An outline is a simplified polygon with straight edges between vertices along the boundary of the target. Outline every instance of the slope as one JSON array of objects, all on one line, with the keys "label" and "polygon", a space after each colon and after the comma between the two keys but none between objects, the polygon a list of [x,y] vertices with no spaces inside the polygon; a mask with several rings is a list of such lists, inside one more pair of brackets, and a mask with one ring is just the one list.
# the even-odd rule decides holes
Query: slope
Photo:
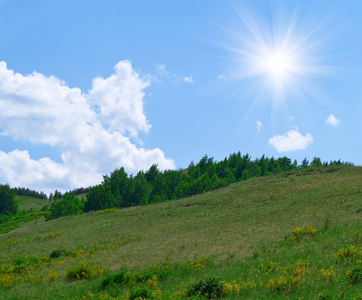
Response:
[{"label": "slope", "polygon": [[[357,284],[349,283],[345,273],[355,264],[338,264],[329,279],[320,274],[336,262],[335,252],[355,244],[358,258],[362,240],[361,224],[362,208],[362,167],[329,167],[325,168],[313,168],[266,177],[262,177],[235,184],[219,190],[180,200],[128,209],[94,212],[74,217],[67,217],[47,222],[43,221],[34,222],[0,236],[0,289],[3,299],[76,299],[109,299],[123,296],[132,300],[132,286],[113,287],[109,290],[101,291],[99,287],[107,274],[112,274],[124,268],[134,272],[140,272],[154,265],[175,271],[171,279],[159,277],[158,289],[164,299],[178,299],[197,280],[217,275],[224,281],[222,297],[227,298],[244,297],[252,299],[273,297],[277,294],[289,298],[316,298],[318,294],[330,292],[335,296],[348,288],[350,297],[357,295],[361,285],[357,279]],[[70,269],[80,263],[94,267],[99,266],[103,271],[92,279],[66,281]],[[279,288],[273,289],[271,280],[276,283],[280,277],[299,261],[307,265],[298,283],[280,283]],[[302,229],[309,225],[319,234],[307,234],[294,243],[291,239],[298,228]],[[142,283],[136,283],[135,288],[143,288]],[[276,264],[274,268],[270,268],[270,261]],[[232,288],[233,280],[236,285]]]}]

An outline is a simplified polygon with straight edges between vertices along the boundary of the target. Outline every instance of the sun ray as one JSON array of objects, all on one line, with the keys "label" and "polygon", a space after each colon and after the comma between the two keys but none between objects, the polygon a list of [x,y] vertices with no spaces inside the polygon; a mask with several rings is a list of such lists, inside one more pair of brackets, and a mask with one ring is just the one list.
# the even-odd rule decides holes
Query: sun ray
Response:
[{"label": "sun ray", "polygon": [[322,61],[318,61],[318,47],[321,43],[316,36],[320,37],[318,32],[323,26],[323,20],[318,20],[313,23],[309,17],[298,18],[298,5],[286,15],[280,6],[279,13],[270,13],[259,20],[257,14],[251,14],[245,6],[240,9],[233,7],[242,23],[239,30],[229,30],[236,40],[238,44],[228,48],[233,52],[236,63],[234,67],[234,76],[240,80],[254,80],[257,87],[256,94],[262,94],[271,102],[273,106],[286,105],[288,95],[297,94],[307,94],[311,92],[305,90],[309,87],[305,82],[315,76],[330,75],[331,67],[324,65]]}]

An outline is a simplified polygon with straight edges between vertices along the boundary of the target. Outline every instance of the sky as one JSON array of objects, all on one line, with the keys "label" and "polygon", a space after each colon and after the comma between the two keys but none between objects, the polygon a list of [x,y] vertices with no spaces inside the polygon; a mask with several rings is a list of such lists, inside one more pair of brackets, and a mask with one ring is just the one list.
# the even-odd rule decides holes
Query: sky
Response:
[{"label": "sky", "polygon": [[304,158],[320,157],[322,161],[341,160],[362,166],[362,19],[360,15],[362,4],[361,0],[279,1],[266,0],[222,1],[197,0],[153,1],[127,0],[32,0],[1,0],[0,5],[0,184],[28,188],[49,193],[56,190],[65,191],[101,183],[103,176],[122,166],[130,175],[147,169],[154,163],[161,170],[186,168],[191,161],[198,162],[205,154],[219,161],[238,151],[255,159],[263,155],[276,158],[286,156],[301,163]]}]

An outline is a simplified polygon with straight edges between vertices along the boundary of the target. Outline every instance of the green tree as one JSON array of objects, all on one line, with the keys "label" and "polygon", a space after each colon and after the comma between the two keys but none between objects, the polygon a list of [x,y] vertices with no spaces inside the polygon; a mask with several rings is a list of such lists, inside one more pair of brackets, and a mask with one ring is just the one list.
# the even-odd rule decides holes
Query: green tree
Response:
[{"label": "green tree", "polygon": [[309,163],[306,157],[302,162],[300,168],[305,168],[309,166]]},{"label": "green tree", "polygon": [[252,176],[250,170],[246,169],[242,172],[242,178],[243,180],[247,180],[251,178]]},{"label": "green tree", "polygon": [[93,210],[101,210],[115,207],[115,202],[113,194],[111,193],[111,189],[109,185],[99,185],[90,189],[89,193],[86,196],[86,201],[84,207],[84,211],[87,212]]},{"label": "green tree", "polygon": [[15,194],[10,188],[8,185],[0,185],[0,215],[4,214],[5,215],[11,215],[16,214],[18,207],[18,205],[15,199]]},{"label": "green tree", "polygon": [[8,185],[0,185],[0,215],[15,215],[18,209],[18,204],[15,199],[15,194],[10,188]]},{"label": "green tree", "polygon": [[130,191],[130,181],[127,174],[124,169],[123,167],[121,168],[116,170],[112,172],[110,177],[106,175],[105,177],[104,175],[104,182],[103,180],[104,185],[109,185],[111,189],[111,193],[112,193],[114,197],[115,205],[119,207],[127,207],[126,199]]},{"label": "green tree", "polygon": [[46,220],[49,220],[58,218],[63,216],[74,215],[79,215],[83,213],[83,204],[76,196],[72,194],[66,193],[62,198],[52,202],[52,203],[49,209],[49,214],[46,215]]},{"label": "green tree", "polygon": [[150,168],[145,174],[145,179],[146,177],[147,182],[149,182],[153,184],[156,178],[160,171],[158,170],[157,165],[158,164],[153,164]]},{"label": "green tree", "polygon": [[134,178],[134,188],[132,196],[132,201],[133,205],[145,205],[149,204],[149,198],[152,192],[152,184],[148,182],[146,178],[144,173],[140,171]]},{"label": "green tree", "polygon": [[311,163],[311,166],[318,167],[322,166],[322,163],[320,158],[316,157],[314,157]]}]

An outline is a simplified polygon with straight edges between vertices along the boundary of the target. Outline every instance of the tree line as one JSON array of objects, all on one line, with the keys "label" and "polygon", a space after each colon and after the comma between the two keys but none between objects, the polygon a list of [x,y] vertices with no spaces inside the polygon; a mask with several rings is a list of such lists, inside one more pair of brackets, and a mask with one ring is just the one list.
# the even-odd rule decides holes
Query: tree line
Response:
[{"label": "tree line", "polygon": [[264,176],[289,171],[306,168],[311,166],[315,167],[335,165],[343,165],[350,164],[339,161],[322,162],[320,158],[314,158],[310,164],[306,158],[298,165],[297,161],[286,157],[276,158],[268,158],[263,156],[254,160],[247,154],[243,155],[239,152],[231,155],[223,160],[218,162],[206,155],[196,164],[192,161],[186,170],[172,170],[160,171],[155,163],[146,171],[139,171],[135,176],[127,174],[123,167],[115,170],[109,175],[104,175],[102,183],[91,188],[87,188],[88,192],[85,199],[80,200],[71,192],[61,195],[57,190],[49,208],[47,219],[52,219],[67,215],[74,215],[89,211],[145,205],[177,199],[202,193],[224,187],[236,182],[247,180],[254,177]]},{"label": "tree line", "polygon": [[28,189],[30,188],[16,187],[15,188],[11,188],[11,189],[16,195],[23,196],[28,196],[41,199],[47,199],[47,195],[43,192],[40,192],[33,190]]}]

